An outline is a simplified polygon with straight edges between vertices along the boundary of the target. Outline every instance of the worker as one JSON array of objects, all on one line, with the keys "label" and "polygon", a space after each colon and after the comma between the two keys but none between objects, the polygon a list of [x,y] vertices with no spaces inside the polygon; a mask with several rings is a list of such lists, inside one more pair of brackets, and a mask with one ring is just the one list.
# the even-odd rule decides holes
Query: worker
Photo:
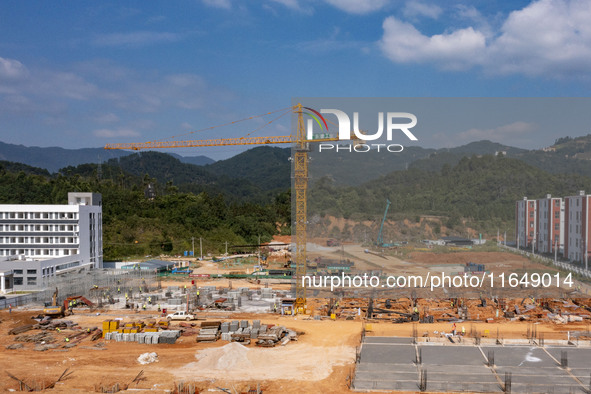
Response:
[{"label": "worker", "polygon": [[277,307],[275,303],[274,305],[274,311],[276,314],[277,311]]},{"label": "worker", "polygon": [[118,294],[122,293],[121,292],[121,291],[119,286],[117,292],[118,290]]},{"label": "worker", "polygon": [[87,328],[87,333],[90,333],[91,329],[90,331],[90,328]]},{"label": "worker", "polygon": [[126,291],[125,295],[125,299],[128,300],[129,299],[128,294]]},{"label": "worker", "polygon": [[452,335],[454,335],[455,337],[456,333],[456,323],[453,323],[452,330]]},{"label": "worker", "polygon": [[65,340],[65,342],[69,342],[70,341],[68,337],[66,337]]},{"label": "worker", "polygon": [[151,305],[152,305],[152,302],[151,297],[148,297],[148,304]]},{"label": "worker", "polygon": [[414,313],[418,313],[418,307],[415,306],[414,309]]},{"label": "worker", "polygon": [[57,334],[58,333],[62,332],[61,331],[59,327],[56,327]]},{"label": "worker", "polygon": [[94,289],[98,289],[98,285],[94,285],[93,287]]},{"label": "worker", "polygon": [[465,326],[462,326],[462,336],[465,336],[466,330],[465,331]]},{"label": "worker", "polygon": [[144,312],[146,309],[146,305],[144,302],[143,307]]},{"label": "worker", "polygon": [[158,313],[159,312],[161,312],[161,308],[159,303],[157,306]]},{"label": "worker", "polygon": [[12,310],[12,306],[13,305],[9,304],[9,314],[11,314]]},{"label": "worker", "polygon": [[139,293],[141,294],[142,293],[142,289],[140,286],[139,288]]},{"label": "worker", "polygon": [[200,291],[198,289],[196,293],[198,297],[200,295]]}]

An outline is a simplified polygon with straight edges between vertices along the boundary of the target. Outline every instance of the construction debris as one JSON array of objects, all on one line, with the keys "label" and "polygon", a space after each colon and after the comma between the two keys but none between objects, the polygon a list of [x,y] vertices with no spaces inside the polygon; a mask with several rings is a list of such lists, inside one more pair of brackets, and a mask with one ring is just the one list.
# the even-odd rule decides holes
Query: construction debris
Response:
[{"label": "construction debris", "polygon": [[153,352],[148,352],[150,353],[144,353],[139,356],[137,360],[140,364],[144,365],[159,361],[157,353]]}]

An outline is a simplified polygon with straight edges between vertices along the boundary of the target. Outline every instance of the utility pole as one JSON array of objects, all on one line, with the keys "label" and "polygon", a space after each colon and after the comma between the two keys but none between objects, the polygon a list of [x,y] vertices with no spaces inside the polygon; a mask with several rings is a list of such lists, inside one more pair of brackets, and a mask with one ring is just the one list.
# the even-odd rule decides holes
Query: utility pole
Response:
[{"label": "utility pole", "polygon": [[558,264],[557,263],[557,253],[558,249],[557,242],[558,241],[556,237],[555,236],[554,248],[555,250],[554,265]]},{"label": "utility pole", "polygon": [[194,237],[191,237],[192,241],[192,254],[193,258],[195,255],[194,251],[195,247],[195,244],[194,246],[195,242],[194,243],[195,239]]},{"label": "utility pole", "polygon": [[506,234],[506,230],[504,233],[504,244],[506,247],[506,241],[507,237]]},{"label": "utility pole", "polygon": [[225,254],[228,255],[228,243],[226,240],[225,245]]},{"label": "utility pole", "polygon": [[260,245],[261,247],[260,235],[258,235],[258,265],[260,268],[261,264],[261,260]]},{"label": "utility pole", "polygon": [[199,238],[200,244],[200,260],[203,260],[202,244],[202,239],[201,237]]}]

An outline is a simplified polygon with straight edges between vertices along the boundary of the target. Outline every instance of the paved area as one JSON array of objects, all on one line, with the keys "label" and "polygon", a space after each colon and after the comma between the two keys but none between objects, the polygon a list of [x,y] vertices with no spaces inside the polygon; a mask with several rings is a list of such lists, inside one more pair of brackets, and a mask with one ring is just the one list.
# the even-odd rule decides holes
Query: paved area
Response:
[{"label": "paved area", "polygon": [[[382,337],[366,337],[362,345],[353,386],[356,391],[420,391],[421,376],[426,374],[427,386],[425,391],[452,392],[503,392],[506,384],[506,379],[510,377],[511,393],[583,393],[591,388],[591,348],[518,346],[478,346],[463,344],[422,343],[415,345],[410,338]],[[494,361],[494,365],[489,365],[489,357]],[[564,359],[568,367],[560,366]]]}]

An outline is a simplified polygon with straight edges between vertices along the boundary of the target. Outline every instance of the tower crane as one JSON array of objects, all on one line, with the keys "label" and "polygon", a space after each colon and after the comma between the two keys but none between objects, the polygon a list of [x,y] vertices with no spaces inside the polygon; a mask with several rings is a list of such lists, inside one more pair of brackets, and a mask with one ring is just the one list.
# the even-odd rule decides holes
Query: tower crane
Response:
[{"label": "tower crane", "polygon": [[276,136],[229,138],[198,140],[168,141],[153,141],[141,143],[123,143],[107,144],[104,149],[128,149],[135,150],[198,147],[208,147],[238,145],[253,145],[290,143],[295,144],[294,167],[294,179],[296,198],[296,236],[296,248],[295,253],[296,273],[295,277],[296,285],[296,312],[306,307],[306,289],[301,278],[306,275],[307,269],[306,244],[308,167],[308,155],[310,142],[316,142],[339,141],[338,137],[331,137],[311,140],[307,139],[303,108],[300,103],[290,108],[290,112],[296,113],[298,118],[296,135],[284,136]]}]

